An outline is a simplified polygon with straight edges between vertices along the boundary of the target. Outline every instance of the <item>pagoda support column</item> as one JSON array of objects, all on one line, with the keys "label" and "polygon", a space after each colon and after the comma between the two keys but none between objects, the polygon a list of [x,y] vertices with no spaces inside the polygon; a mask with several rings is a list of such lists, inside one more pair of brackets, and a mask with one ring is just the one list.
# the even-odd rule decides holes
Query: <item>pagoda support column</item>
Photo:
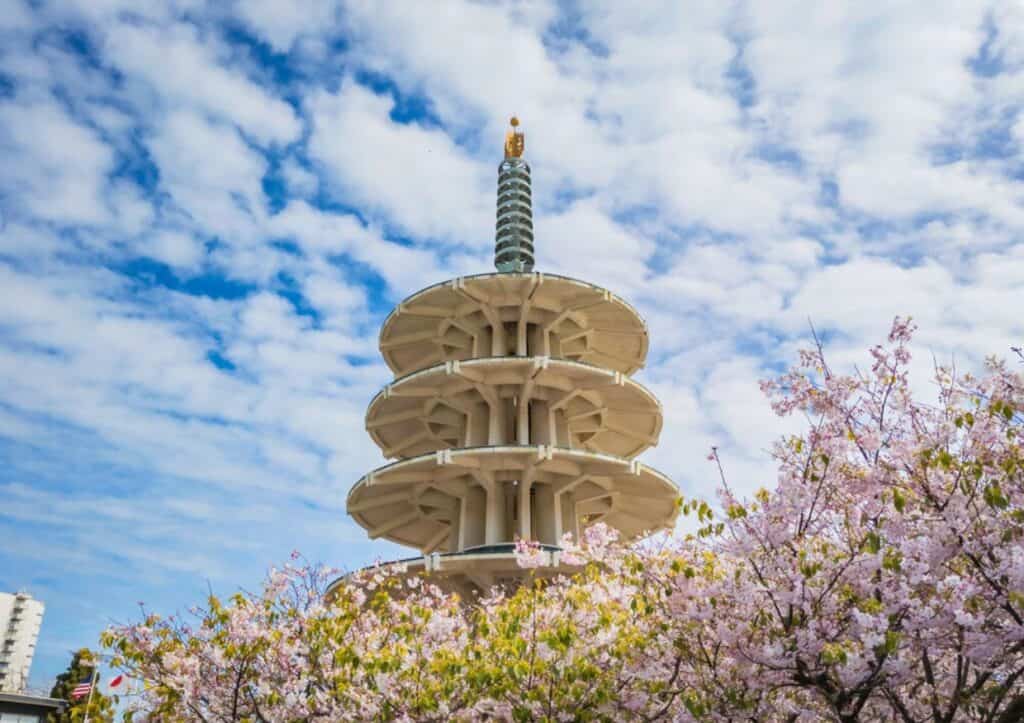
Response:
[{"label": "pagoda support column", "polygon": [[558,512],[555,501],[556,497],[551,486],[547,484],[538,484],[533,487],[533,497],[536,515],[533,521],[534,538],[544,544],[558,545],[561,536],[558,531],[560,525],[557,524]]},{"label": "pagoda support column", "polygon": [[484,529],[484,542],[488,545],[492,545],[507,542],[504,523],[506,515],[505,494],[501,484],[497,482],[491,473],[478,472],[473,475],[480,483],[486,494],[486,499]]},{"label": "pagoda support column", "polygon": [[485,511],[487,503],[487,496],[484,489],[477,486],[472,486],[463,497],[461,505],[459,551],[463,550],[469,547],[477,546],[485,543]]},{"label": "pagoda support column", "polygon": [[527,468],[518,483],[518,503],[519,529],[518,531],[519,537],[526,540],[533,539],[532,528],[532,513],[531,515],[532,499],[531,492],[533,485],[535,473],[532,468]]}]

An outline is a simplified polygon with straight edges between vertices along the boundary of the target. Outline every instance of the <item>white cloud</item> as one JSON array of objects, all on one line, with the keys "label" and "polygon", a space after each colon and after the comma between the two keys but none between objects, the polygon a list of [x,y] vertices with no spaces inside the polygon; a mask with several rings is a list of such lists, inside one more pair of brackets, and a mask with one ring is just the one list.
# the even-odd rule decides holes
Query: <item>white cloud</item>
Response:
[{"label": "white cloud", "polygon": [[0,31],[26,31],[32,27],[32,18],[25,5],[19,0],[15,0],[7,6],[4,13],[0,14]]},{"label": "white cloud", "polygon": [[[16,103],[0,103],[0,146],[5,156],[5,169],[0,187],[8,198],[17,198],[19,207],[41,219],[66,223],[95,224],[109,220],[103,196],[107,173],[111,171],[114,153],[92,130],[75,122],[56,103],[48,102],[24,106]],[[10,209],[12,202],[8,199],[4,205]]]},{"label": "white cloud", "polygon": [[[506,113],[517,111],[527,118],[535,118],[550,104],[561,105],[581,101],[579,94],[566,98],[567,87],[558,76],[557,67],[548,56],[537,32],[536,17],[551,17],[551,6],[539,10],[527,8],[524,15],[496,4],[446,2],[439,7],[417,3],[397,5],[354,2],[348,3],[345,21],[357,54],[368,66],[392,76],[406,91],[424,87],[444,119],[460,124],[456,116],[464,113],[464,104],[469,100],[473,121],[478,121],[481,115],[503,125]],[[471,119],[463,116],[462,125]]]},{"label": "white cloud", "polygon": [[289,51],[297,39],[305,35],[320,34],[330,31],[339,12],[338,4],[333,0],[315,0],[303,3],[301,7],[270,0],[241,0],[237,5],[238,12],[251,27],[268,40],[275,50],[282,52]]},{"label": "white cloud", "polygon": [[652,241],[616,223],[591,200],[582,200],[572,204],[562,212],[555,214],[538,214],[536,225],[538,232],[537,248],[538,268],[548,268],[563,273],[620,288],[624,286],[635,287],[642,284],[647,273],[646,262],[656,248]]},{"label": "white cloud", "polygon": [[162,230],[153,233],[145,238],[139,249],[141,254],[175,267],[187,270],[194,270],[204,261],[205,251],[203,244],[191,234],[168,230]]},{"label": "white cloud", "polygon": [[346,254],[356,261],[367,265],[377,274],[383,278],[392,291],[402,295],[445,278],[446,271],[440,267],[434,251],[400,244],[383,238],[378,229],[365,225],[353,215],[328,212],[312,207],[306,201],[293,201],[279,213],[272,217],[268,228],[271,236],[278,236],[293,240],[308,253],[317,255]]},{"label": "white cloud", "polygon": [[348,325],[354,316],[367,315],[365,289],[348,285],[335,275],[324,273],[311,275],[303,282],[303,294],[320,312],[339,325]]},{"label": "white cloud", "polygon": [[301,128],[294,110],[285,102],[233,69],[224,67],[215,47],[204,43],[192,25],[180,23],[160,29],[118,22],[106,32],[104,40],[105,57],[128,76],[128,83],[141,82],[169,112],[183,107],[198,108],[216,117],[233,123],[262,143],[288,143],[297,136]]},{"label": "white cloud", "polygon": [[340,193],[358,203],[361,208],[382,212],[403,231],[417,236],[473,242],[491,211],[489,191],[494,182],[481,164],[474,162],[440,129],[430,129],[417,124],[397,125],[388,118],[395,102],[386,95],[377,95],[357,83],[346,80],[335,94],[320,90],[312,94],[306,104],[312,119],[313,132],[309,144],[311,157],[319,162]]},{"label": "white cloud", "polygon": [[319,180],[317,175],[301,167],[294,159],[288,158],[282,166],[282,175],[289,191],[293,196],[307,197],[313,195],[318,188]]},{"label": "white cloud", "polygon": [[265,198],[260,184],[267,167],[265,158],[246,144],[233,127],[209,121],[194,112],[177,111],[162,119],[148,144],[161,173],[160,184],[201,229],[212,235],[218,234],[231,244],[251,243],[257,236],[257,223],[264,218]]}]

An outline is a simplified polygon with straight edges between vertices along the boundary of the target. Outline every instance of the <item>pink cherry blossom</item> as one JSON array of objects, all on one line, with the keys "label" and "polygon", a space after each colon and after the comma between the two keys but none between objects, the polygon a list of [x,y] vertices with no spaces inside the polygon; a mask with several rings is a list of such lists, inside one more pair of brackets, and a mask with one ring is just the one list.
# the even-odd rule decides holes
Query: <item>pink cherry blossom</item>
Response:
[{"label": "pink cherry blossom", "polygon": [[[112,628],[103,637],[117,667],[148,686],[127,704],[137,720],[237,721],[436,720],[916,721],[1018,721],[1024,712],[1024,377],[995,359],[979,377],[935,370],[936,399],[914,400],[908,374],[913,323],[897,318],[885,344],[870,349],[871,369],[848,376],[832,371],[820,347],[801,353],[797,367],[761,385],[777,414],[806,417],[805,433],[779,439],[773,449],[778,483],[745,499],[723,474],[716,507],[701,499],[680,500],[682,511],[695,519],[688,531],[627,545],[602,523],[583,527],[580,540],[564,537],[557,558],[530,539],[517,541],[516,556],[523,567],[569,566],[572,574],[533,578],[516,591],[495,588],[469,601],[397,566],[376,566],[349,576],[323,594],[337,573],[303,563],[300,555],[270,575],[262,592],[206,601],[189,622],[149,614],[137,624]],[[712,448],[709,459],[721,470],[718,449]]]}]

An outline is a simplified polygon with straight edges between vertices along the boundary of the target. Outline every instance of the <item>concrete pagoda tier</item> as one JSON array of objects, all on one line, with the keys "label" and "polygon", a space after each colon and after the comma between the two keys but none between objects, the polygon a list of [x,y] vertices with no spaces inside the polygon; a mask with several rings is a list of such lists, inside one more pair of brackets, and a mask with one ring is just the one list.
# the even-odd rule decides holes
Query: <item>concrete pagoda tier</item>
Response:
[{"label": "concrete pagoda tier", "polygon": [[674,520],[677,489],[664,475],[634,460],[582,450],[536,445],[498,445],[439,451],[396,462],[370,473],[355,485],[348,496],[348,512],[369,531],[371,538],[383,537],[397,543],[412,546],[427,554],[437,551],[460,552],[482,546],[513,542],[517,538],[536,540],[544,544],[557,545],[565,531],[577,536],[581,527],[602,520],[629,538],[664,527]]},{"label": "concrete pagoda tier", "polygon": [[492,357],[446,362],[399,378],[374,397],[366,416],[366,428],[387,458],[414,456],[446,448],[475,447],[514,441],[519,444],[544,444],[552,447],[577,448],[632,458],[656,443],[661,427],[661,406],[646,388],[621,373],[570,360],[541,357]]},{"label": "concrete pagoda tier", "polygon": [[365,427],[386,458],[397,460],[360,478],[348,494],[347,511],[371,536],[415,548],[420,556],[402,561],[412,572],[425,571],[444,584],[464,592],[500,583],[517,584],[528,573],[516,565],[513,546],[518,538],[538,541],[550,555],[550,572],[564,571],[557,549],[564,532],[578,537],[583,528],[602,520],[629,540],[674,524],[678,491],[668,478],[633,458],[657,443],[662,425],[662,406],[648,390],[628,377],[643,367],[648,348],[647,326],[631,305],[603,288],[567,277],[533,272],[533,234],[528,165],[522,159],[522,134],[515,126],[506,141],[506,158],[500,166],[496,258],[499,272],[458,278],[421,290],[398,305],[381,327],[380,350],[396,377],[370,402]]},{"label": "concrete pagoda tier", "polygon": [[603,288],[568,277],[539,273],[491,273],[458,278],[426,288],[405,300],[385,319],[380,336],[380,349],[388,366],[400,376],[443,361],[495,356],[548,356],[580,361],[632,375],[643,366],[649,344],[646,325],[631,305]]}]

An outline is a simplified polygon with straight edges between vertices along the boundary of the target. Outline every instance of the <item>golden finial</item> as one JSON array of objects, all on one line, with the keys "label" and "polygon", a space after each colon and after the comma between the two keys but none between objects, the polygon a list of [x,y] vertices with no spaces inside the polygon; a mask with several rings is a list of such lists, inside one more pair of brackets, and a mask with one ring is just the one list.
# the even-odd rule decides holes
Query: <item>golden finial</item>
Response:
[{"label": "golden finial", "polygon": [[523,132],[518,130],[519,120],[515,115],[510,120],[511,129],[506,133],[504,150],[505,149],[505,158],[518,158],[522,156],[524,150],[525,138]]}]

